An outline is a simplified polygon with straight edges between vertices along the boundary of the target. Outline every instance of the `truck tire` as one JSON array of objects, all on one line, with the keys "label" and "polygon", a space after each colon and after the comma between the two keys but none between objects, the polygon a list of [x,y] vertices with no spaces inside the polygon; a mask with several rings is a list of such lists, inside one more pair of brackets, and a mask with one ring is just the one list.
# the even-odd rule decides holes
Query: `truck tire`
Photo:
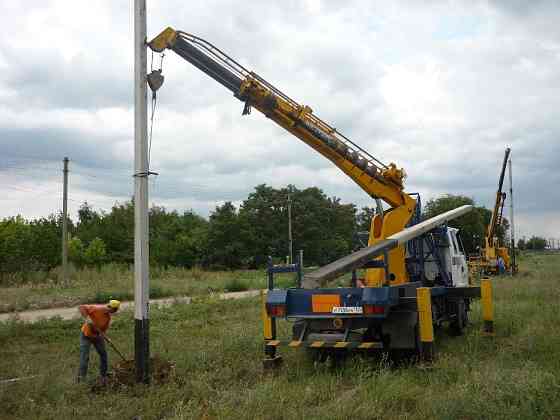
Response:
[{"label": "truck tire", "polygon": [[456,308],[455,318],[450,323],[450,334],[456,336],[460,336],[464,334],[464,331],[468,323],[468,313],[467,306],[464,299],[461,299],[456,302]]}]

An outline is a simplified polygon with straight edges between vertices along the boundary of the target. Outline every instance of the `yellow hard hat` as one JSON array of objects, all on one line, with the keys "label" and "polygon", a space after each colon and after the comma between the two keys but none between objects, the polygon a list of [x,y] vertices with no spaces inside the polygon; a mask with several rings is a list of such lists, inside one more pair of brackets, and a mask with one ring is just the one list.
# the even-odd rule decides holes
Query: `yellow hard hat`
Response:
[{"label": "yellow hard hat", "polygon": [[119,309],[121,302],[119,300],[115,300],[114,299],[110,300],[107,306],[112,309]]}]

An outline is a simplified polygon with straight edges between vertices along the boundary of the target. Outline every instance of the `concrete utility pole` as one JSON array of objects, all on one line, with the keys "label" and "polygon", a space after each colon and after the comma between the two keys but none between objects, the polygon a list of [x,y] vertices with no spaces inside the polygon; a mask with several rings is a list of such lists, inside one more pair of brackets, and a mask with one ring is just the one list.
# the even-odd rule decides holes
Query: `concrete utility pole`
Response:
[{"label": "concrete utility pole", "polygon": [[291,203],[292,203],[290,194],[288,192],[288,201],[287,199],[288,207],[288,224],[289,246],[289,264],[293,264],[293,250],[292,229],[291,208]]},{"label": "concrete utility pole", "polygon": [[136,378],[137,382],[149,383],[149,363],[150,359],[149,344],[149,246],[148,213],[148,155],[147,132],[147,59],[146,38],[147,34],[146,5],[146,0],[134,0],[134,87],[135,109],[134,127],[135,149],[135,171],[134,176],[135,192],[134,273],[135,286],[134,290],[135,308],[135,356]]},{"label": "concrete utility pole", "polygon": [[63,162],[63,209],[62,232],[62,267],[63,271],[62,275],[63,279],[63,284],[66,285],[68,284],[68,271],[67,267],[68,263],[68,236],[67,219],[68,185],[68,165],[69,161],[68,157],[64,157]]},{"label": "concrete utility pole", "polygon": [[514,211],[513,190],[512,167],[512,159],[510,153],[509,159],[509,163],[508,167],[509,171],[509,185],[510,189],[509,193],[510,201],[510,228],[511,250],[512,259],[511,264],[511,275],[515,275],[516,265],[515,242],[515,234]]}]

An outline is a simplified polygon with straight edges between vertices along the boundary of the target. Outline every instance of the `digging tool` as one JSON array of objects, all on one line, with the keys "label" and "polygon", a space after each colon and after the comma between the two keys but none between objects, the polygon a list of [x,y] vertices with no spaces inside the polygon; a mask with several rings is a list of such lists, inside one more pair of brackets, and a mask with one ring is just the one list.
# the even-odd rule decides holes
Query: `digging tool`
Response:
[{"label": "digging tool", "polygon": [[109,337],[104,334],[101,334],[105,341],[107,341],[116,353],[121,357],[124,362],[127,362],[127,360],[124,356],[118,349],[114,343],[109,338]]}]

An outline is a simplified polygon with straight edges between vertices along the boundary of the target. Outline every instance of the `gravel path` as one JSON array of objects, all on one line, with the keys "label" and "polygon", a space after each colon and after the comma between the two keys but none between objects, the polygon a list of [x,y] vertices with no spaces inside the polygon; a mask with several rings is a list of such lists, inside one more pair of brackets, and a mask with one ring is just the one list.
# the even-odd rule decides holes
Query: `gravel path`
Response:
[{"label": "gravel path", "polygon": [[[15,312],[0,314],[0,323],[15,318],[27,322],[35,322],[42,319],[47,319],[55,317],[60,317],[65,320],[80,318],[77,306],[66,308],[55,308],[38,310]],[[191,304],[192,297],[185,296],[179,297],[150,300],[151,306],[169,306],[176,303],[185,304]],[[232,292],[219,294],[218,298],[223,300],[232,299],[239,299],[247,297],[253,297],[260,294],[260,290],[250,290],[248,291]],[[121,303],[121,309],[134,308],[134,302],[129,301]]]}]

